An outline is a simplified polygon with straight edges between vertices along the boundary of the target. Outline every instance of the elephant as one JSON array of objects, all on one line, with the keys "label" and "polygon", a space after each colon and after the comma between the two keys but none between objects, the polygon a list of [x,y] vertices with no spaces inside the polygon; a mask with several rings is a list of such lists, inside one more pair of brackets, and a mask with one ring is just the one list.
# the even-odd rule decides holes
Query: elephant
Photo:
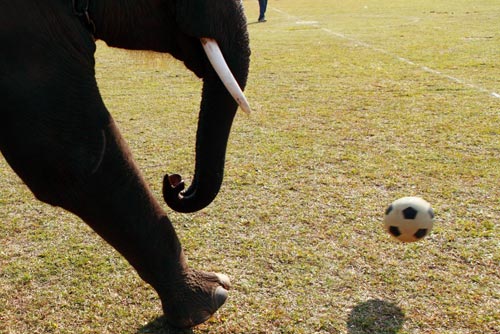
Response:
[{"label": "elephant", "polygon": [[165,175],[163,182],[163,198],[170,208],[179,212],[194,212],[210,205],[219,191],[223,178],[227,142],[238,104],[245,111],[251,110],[244,95],[249,70],[250,50],[246,19],[241,0],[0,0],[0,150],[5,159],[38,200],[68,211],[78,216],[127,260],[143,280],[154,288],[160,299],[165,318],[172,327],[191,328],[208,320],[226,301],[231,280],[225,275],[193,269],[188,264],[180,241],[166,212],[155,198],[133,159],[130,150],[103,102],[95,77],[95,60],[96,40],[102,40],[111,47],[167,53],[184,63],[185,67],[203,80],[203,85],[196,136],[194,177],[188,188],[179,174]]}]

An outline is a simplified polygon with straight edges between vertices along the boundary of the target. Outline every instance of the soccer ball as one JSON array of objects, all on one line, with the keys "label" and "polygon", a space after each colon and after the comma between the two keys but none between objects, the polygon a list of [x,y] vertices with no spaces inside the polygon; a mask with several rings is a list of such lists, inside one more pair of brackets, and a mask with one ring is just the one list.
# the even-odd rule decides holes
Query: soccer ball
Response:
[{"label": "soccer ball", "polygon": [[418,197],[403,197],[390,204],[386,210],[384,220],[384,226],[386,231],[392,236],[402,242],[414,242],[420,240],[429,234],[433,226],[434,214],[432,207],[428,202]]}]

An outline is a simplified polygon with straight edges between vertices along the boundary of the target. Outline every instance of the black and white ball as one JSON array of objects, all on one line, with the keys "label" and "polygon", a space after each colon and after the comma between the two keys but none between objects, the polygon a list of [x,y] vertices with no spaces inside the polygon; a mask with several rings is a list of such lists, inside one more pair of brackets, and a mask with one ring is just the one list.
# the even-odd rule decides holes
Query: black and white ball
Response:
[{"label": "black and white ball", "polygon": [[416,197],[404,197],[395,201],[389,205],[385,212],[384,225],[386,231],[393,237],[403,242],[414,242],[422,239],[429,234],[433,226],[434,217],[434,213],[430,204],[422,198]]}]

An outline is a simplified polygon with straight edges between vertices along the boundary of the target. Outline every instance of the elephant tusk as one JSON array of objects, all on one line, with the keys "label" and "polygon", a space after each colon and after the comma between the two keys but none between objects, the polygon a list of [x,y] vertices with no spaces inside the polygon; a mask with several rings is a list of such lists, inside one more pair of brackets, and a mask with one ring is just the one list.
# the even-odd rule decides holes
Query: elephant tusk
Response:
[{"label": "elephant tusk", "polygon": [[208,38],[200,38],[201,42],[205,52],[210,62],[224,85],[227,89],[231,95],[239,105],[243,111],[249,114],[251,113],[251,109],[247,100],[244,94],[228,66],[217,43],[214,39]]}]

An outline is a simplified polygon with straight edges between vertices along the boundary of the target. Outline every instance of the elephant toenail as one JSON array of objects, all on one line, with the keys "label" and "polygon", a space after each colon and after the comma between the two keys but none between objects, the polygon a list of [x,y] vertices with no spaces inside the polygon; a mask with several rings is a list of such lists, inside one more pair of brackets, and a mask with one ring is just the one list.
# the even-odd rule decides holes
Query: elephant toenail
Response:
[{"label": "elephant toenail", "polygon": [[228,276],[223,274],[218,273],[214,274],[216,275],[219,281],[219,285],[220,283],[224,289],[229,290],[231,287],[231,282]]}]

